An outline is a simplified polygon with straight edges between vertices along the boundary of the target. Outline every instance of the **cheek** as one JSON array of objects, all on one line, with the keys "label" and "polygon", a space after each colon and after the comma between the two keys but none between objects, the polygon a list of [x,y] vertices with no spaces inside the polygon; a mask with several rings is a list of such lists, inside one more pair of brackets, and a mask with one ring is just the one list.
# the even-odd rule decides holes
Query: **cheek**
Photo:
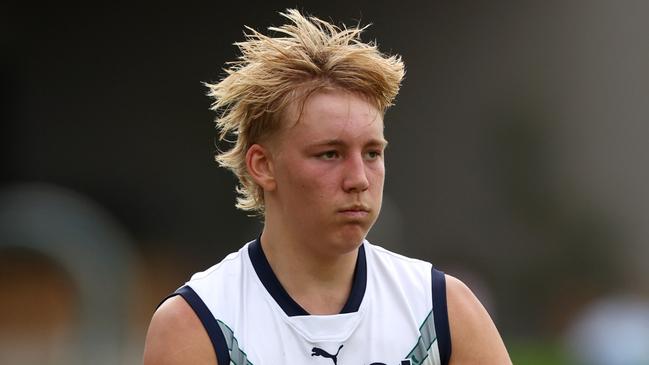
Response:
[{"label": "cheek", "polygon": [[383,163],[381,163],[376,165],[369,168],[368,174],[371,178],[374,185],[378,185],[382,186],[385,178],[385,167]]},{"label": "cheek", "polygon": [[284,183],[283,189],[285,193],[293,199],[297,199],[303,202],[317,200],[328,199],[334,186],[335,174],[332,170],[324,168],[316,163],[311,163],[302,161],[290,164],[282,174]]}]

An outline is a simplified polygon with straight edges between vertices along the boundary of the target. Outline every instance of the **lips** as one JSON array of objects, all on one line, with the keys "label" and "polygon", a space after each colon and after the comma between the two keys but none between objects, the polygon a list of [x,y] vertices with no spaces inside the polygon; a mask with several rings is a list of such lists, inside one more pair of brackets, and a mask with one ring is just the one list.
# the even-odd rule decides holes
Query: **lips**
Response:
[{"label": "lips", "polygon": [[370,210],[367,206],[361,205],[352,205],[354,206],[349,206],[339,210],[338,213],[348,218],[355,219],[361,219],[367,217],[369,214]]}]

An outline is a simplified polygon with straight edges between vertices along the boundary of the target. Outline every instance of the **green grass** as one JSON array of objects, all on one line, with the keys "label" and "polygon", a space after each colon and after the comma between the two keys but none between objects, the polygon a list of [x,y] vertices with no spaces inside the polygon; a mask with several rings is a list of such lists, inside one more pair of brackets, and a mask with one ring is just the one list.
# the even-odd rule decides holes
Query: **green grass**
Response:
[{"label": "green grass", "polygon": [[512,341],[507,343],[508,350],[510,354],[513,364],[518,365],[575,365],[570,361],[568,356],[559,344],[548,341],[522,341],[520,342]]}]

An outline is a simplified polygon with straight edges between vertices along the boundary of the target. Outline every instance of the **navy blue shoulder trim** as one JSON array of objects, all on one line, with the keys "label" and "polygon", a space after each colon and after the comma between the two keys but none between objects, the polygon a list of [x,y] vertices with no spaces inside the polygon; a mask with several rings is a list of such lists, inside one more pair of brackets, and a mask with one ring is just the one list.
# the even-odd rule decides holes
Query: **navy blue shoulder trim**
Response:
[{"label": "navy blue shoulder trim", "polygon": [[[263,285],[273,298],[288,316],[292,316],[309,315],[309,313],[290,297],[277,278],[272,269],[263,251],[260,239],[257,239],[248,246],[249,255],[254,269]],[[364,245],[361,245],[358,252],[358,256],[355,268],[352,288],[348,300],[340,313],[350,313],[358,311],[366,290],[367,274],[367,266]]]},{"label": "navy blue shoulder trim", "polygon": [[446,291],[446,282],[444,272],[432,268],[431,272],[432,278],[432,295],[434,322],[438,345],[441,363],[443,365],[448,364],[452,350],[448,317]]},{"label": "navy blue shoulder trim", "polygon": [[230,364],[230,356],[225,337],[217,321],[203,301],[191,287],[185,285],[177,290],[162,301],[161,303],[174,296],[179,295],[191,306],[203,325],[212,343],[216,355],[217,361],[219,365],[226,365]]}]

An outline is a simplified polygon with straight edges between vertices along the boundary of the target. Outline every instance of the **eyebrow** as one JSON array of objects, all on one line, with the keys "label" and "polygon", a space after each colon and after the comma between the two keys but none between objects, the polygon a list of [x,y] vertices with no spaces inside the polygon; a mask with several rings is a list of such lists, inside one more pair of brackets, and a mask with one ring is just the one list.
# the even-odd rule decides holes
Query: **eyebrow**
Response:
[{"label": "eyebrow", "polygon": [[[334,146],[338,147],[346,145],[345,141],[338,139],[331,139],[327,140],[317,141],[310,145],[313,147],[328,146]],[[384,139],[370,139],[365,145],[377,146],[381,146],[384,148],[388,146],[388,141]]]}]

